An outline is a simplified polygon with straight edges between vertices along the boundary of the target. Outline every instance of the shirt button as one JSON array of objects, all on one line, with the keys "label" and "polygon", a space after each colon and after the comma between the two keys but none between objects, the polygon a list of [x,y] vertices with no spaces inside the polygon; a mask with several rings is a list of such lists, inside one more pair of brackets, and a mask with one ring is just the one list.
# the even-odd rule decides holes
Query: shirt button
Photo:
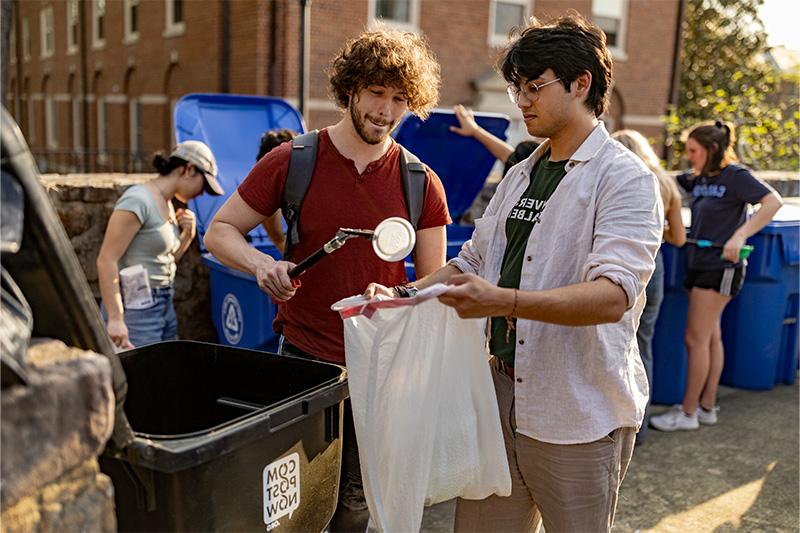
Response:
[{"label": "shirt button", "polygon": [[520,383],[522,382],[522,378],[516,378],[516,381]]},{"label": "shirt button", "polygon": [[526,259],[528,262],[532,261],[532,255],[531,257],[530,255],[526,257]]},{"label": "shirt button", "polygon": [[518,339],[518,343],[521,345],[524,345],[525,342],[524,339],[520,339],[519,341]]}]

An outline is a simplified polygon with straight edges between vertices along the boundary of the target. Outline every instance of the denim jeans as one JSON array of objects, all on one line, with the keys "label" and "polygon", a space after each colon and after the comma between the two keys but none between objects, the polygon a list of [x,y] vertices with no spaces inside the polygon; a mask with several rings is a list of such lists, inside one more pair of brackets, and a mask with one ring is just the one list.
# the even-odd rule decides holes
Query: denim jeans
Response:
[{"label": "denim jeans", "polygon": [[[129,340],[136,347],[142,346],[162,341],[177,340],[177,319],[173,303],[174,287],[155,288],[151,289],[154,303],[151,307],[144,309],[125,309],[124,316],[124,321],[128,329]],[[100,306],[104,321],[107,321],[107,313],[104,306]]]},{"label": "denim jeans", "polygon": [[[650,398],[652,398],[653,374],[653,349],[652,344],[655,326],[664,294],[664,264],[661,249],[655,258],[655,270],[646,288],[646,303],[641,316],[637,336],[637,341],[641,359],[645,368],[648,381]],[[637,438],[644,438],[647,432],[650,414],[650,402],[648,402],[643,423]]]}]

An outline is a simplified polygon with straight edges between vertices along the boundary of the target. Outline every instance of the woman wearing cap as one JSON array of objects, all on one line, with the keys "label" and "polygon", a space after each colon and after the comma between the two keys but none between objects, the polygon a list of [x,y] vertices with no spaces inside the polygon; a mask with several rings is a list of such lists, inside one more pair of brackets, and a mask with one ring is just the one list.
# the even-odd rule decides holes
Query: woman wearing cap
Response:
[{"label": "woman wearing cap", "polygon": [[198,141],[187,141],[179,144],[168,158],[157,152],[152,163],[160,175],[147,183],[130,187],[119,199],[109,220],[105,235],[96,263],[108,334],[118,348],[124,349],[177,338],[177,323],[173,303],[173,283],[177,262],[188,248],[196,233],[194,213],[187,209],[175,210],[171,202],[174,197],[184,203],[204,192],[219,196],[223,191],[216,179],[217,168],[215,159],[208,146]]},{"label": "woman wearing cap", "polygon": [[[740,252],[746,240],[769,223],[782,204],[781,196],[752,175],[749,170],[734,163],[738,160],[733,150],[734,136],[732,125],[717,121],[696,126],[690,131],[686,144],[686,154],[693,171],[678,176],[678,184],[692,195],[690,238],[698,240],[706,240],[724,245],[721,254],[719,249],[689,246],[687,250],[687,269],[683,286],[690,292],[685,339],[688,355],[688,375],[683,403],[661,415],[650,418],[650,425],[661,431],[694,430],[700,426],[717,424],[717,393],[724,360],[720,320],[724,308],[740,290],[744,282],[746,261],[740,260]],[[748,219],[747,213],[748,204],[760,204],[760,208]]]}]

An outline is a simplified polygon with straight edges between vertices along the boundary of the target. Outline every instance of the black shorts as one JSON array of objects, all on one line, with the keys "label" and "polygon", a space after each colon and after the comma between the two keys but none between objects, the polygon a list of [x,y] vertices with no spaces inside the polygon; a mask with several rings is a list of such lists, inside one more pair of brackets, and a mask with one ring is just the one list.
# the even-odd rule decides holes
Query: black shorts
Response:
[{"label": "black shorts", "polygon": [[743,285],[745,274],[745,265],[717,270],[688,270],[685,275],[683,285],[688,291],[694,287],[714,290],[724,296],[735,297],[740,291]]}]

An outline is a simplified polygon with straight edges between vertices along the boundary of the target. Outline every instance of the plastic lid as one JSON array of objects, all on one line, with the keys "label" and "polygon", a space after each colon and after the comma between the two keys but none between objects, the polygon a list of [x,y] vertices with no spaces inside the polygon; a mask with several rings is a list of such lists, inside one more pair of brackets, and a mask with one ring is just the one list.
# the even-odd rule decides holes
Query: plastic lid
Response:
[{"label": "plastic lid", "polygon": [[[286,128],[302,134],[306,131],[301,115],[291,104],[280,98],[243,95],[209,93],[211,94],[188,94],[178,101],[175,108],[175,136],[177,141],[198,140],[205,142],[214,153],[219,169],[218,179],[226,193],[220,197],[204,194],[190,201],[189,206],[196,214],[200,246],[205,251],[202,238],[216,212],[244,179],[256,162],[261,135],[268,130]],[[249,236],[254,245],[262,245],[270,242],[265,230],[259,225],[250,232]]]},{"label": "plastic lid", "polygon": [[[451,131],[449,126],[458,126],[458,121],[453,111],[449,110],[437,109],[424,121],[412,114],[407,114],[393,134],[395,139],[433,169],[440,178],[444,186],[451,217],[455,222],[469,209],[482,189],[488,175],[497,160],[480,142],[470,137],[465,137]],[[510,121],[507,115],[493,113],[475,112],[474,116],[480,126],[498,138],[505,140]]]},{"label": "plastic lid", "polygon": [[375,228],[372,240],[373,247],[376,254],[379,258],[385,261],[394,262],[402,260],[409,255],[414,248],[416,239],[416,234],[413,227],[410,222],[403,218],[399,217],[391,217],[384,220]]}]

